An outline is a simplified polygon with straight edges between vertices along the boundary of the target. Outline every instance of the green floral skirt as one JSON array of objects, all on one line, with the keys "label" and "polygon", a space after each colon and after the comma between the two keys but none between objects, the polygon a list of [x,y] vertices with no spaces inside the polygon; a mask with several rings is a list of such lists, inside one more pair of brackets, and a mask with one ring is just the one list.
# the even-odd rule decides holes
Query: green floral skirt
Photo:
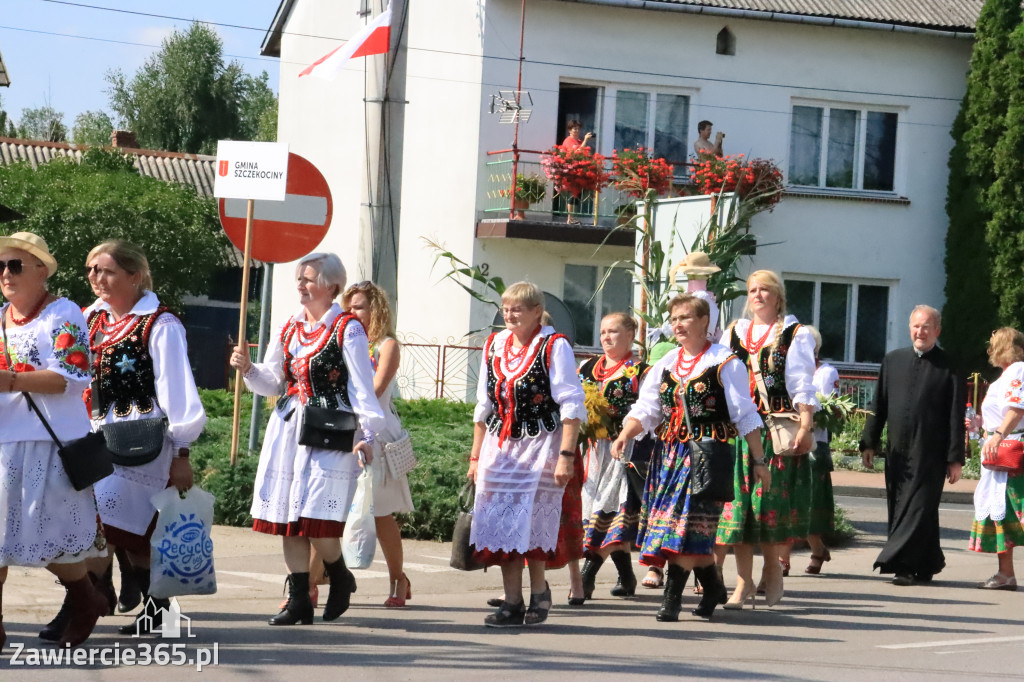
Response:
[{"label": "green floral skirt", "polygon": [[[808,511],[810,507],[811,477],[810,458],[806,455],[791,457],[773,457],[769,467],[772,477],[771,491],[765,493],[761,484],[754,485],[746,440],[738,437],[735,473],[736,498],[724,506],[717,533],[717,544],[735,544],[784,543],[805,537],[808,531]],[[763,442],[766,455],[773,455],[770,437]]]},{"label": "green floral skirt", "polygon": [[810,456],[810,498],[808,528],[808,535],[821,535],[831,533],[834,529],[834,498],[831,478],[832,464],[830,448],[827,442],[817,442],[813,456]]},{"label": "green floral skirt", "polygon": [[1021,521],[1024,510],[1024,476],[1008,477],[1006,485],[1006,513],[1004,519],[997,522],[988,517],[982,521],[974,520],[969,541],[969,549],[976,552],[993,553],[1002,553],[1016,546],[1024,545],[1024,528]]}]

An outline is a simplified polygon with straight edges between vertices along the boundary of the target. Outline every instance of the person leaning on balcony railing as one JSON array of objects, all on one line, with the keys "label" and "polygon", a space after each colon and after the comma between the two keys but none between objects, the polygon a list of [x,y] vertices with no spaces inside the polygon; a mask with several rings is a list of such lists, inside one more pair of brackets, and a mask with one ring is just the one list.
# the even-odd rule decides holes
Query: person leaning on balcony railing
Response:
[{"label": "person leaning on balcony railing", "polygon": [[[584,393],[577,373],[573,351],[567,339],[542,323],[545,297],[537,285],[522,281],[508,287],[501,298],[506,329],[491,335],[485,345],[478,380],[473,442],[467,475],[477,486],[470,542],[478,562],[501,567],[505,599],[496,612],[484,618],[486,627],[515,627],[538,624],[545,621],[552,604],[551,590],[545,579],[545,561],[555,558],[564,488],[573,474],[573,460],[577,455],[577,437],[580,421],[587,418]],[[528,559],[531,598],[528,609],[522,595],[523,558]]]},{"label": "person leaning on balcony railing", "polygon": [[[587,146],[590,140],[593,136],[593,132],[587,132],[581,139],[580,135],[582,128],[582,124],[579,120],[574,118],[569,120],[567,126],[568,135],[562,142],[561,147],[567,151],[571,151],[581,147]],[[573,215],[576,209],[572,196],[567,201],[567,223],[572,224],[579,224],[579,220]]]}]

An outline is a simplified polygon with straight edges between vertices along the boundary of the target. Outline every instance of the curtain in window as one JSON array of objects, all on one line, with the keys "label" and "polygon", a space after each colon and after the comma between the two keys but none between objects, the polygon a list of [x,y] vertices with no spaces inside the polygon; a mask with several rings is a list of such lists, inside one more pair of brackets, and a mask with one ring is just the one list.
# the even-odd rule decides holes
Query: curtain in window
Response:
[{"label": "curtain in window", "polygon": [[788,183],[795,185],[811,185],[815,186],[819,184],[819,169],[821,149],[823,109],[819,107],[794,106],[791,125],[791,144]]},{"label": "curtain in window", "polygon": [[829,115],[829,124],[826,175],[826,187],[854,188],[855,184],[855,161],[857,153],[857,140],[859,124],[859,112],[855,110],[831,108]]}]

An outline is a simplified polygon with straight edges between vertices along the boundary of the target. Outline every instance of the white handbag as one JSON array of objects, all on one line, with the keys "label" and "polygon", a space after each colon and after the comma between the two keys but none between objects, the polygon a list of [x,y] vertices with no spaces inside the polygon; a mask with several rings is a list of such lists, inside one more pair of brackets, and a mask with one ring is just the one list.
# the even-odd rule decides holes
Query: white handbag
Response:
[{"label": "white handbag", "polygon": [[396,478],[407,473],[416,467],[417,462],[408,432],[403,430],[401,435],[396,441],[384,443],[384,454],[388,472],[391,476]]}]

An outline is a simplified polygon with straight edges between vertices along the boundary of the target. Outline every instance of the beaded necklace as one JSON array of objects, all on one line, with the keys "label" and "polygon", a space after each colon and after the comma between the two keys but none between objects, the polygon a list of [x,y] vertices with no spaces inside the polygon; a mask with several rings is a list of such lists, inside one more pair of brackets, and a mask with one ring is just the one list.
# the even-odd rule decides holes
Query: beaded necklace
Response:
[{"label": "beaded necklace", "polygon": [[604,354],[596,363],[593,370],[594,377],[597,381],[602,383],[611,377],[625,365],[628,361],[632,359],[631,353],[621,360],[610,369],[606,368],[608,357]]},{"label": "beaded necklace", "polygon": [[327,329],[327,325],[319,325],[311,332],[305,331],[305,323],[299,322],[296,326],[298,340],[301,346],[306,347],[317,345]]},{"label": "beaded necklace", "polygon": [[130,314],[125,315],[119,320],[110,323],[110,314],[105,310],[101,311],[99,320],[100,324],[100,331],[104,338],[110,338],[119,334],[125,329],[135,316]]},{"label": "beaded necklace", "polygon": [[680,348],[675,367],[675,374],[679,377],[681,385],[690,375],[696,366],[707,351],[711,347],[711,342],[706,342],[701,351],[689,361],[684,360],[684,351]]},{"label": "beaded necklace", "polygon": [[751,320],[746,333],[746,337],[744,346],[751,355],[757,355],[766,343],[768,337],[774,328],[775,324],[769,324],[768,328],[756,343],[753,342],[753,335],[754,321]]},{"label": "beaded necklace", "polygon": [[40,313],[43,308],[45,303],[49,296],[49,292],[45,292],[33,310],[23,318],[19,318],[14,315],[14,310],[13,306],[9,306],[9,317],[12,323],[16,326],[23,326],[35,318]]},{"label": "beaded necklace", "polygon": [[534,338],[539,334],[541,328],[539,325],[530,336],[530,339],[517,350],[513,350],[512,345],[515,334],[510,334],[506,341],[503,351],[503,357],[505,368],[511,371],[515,367],[519,367],[525,356],[532,344]]}]

